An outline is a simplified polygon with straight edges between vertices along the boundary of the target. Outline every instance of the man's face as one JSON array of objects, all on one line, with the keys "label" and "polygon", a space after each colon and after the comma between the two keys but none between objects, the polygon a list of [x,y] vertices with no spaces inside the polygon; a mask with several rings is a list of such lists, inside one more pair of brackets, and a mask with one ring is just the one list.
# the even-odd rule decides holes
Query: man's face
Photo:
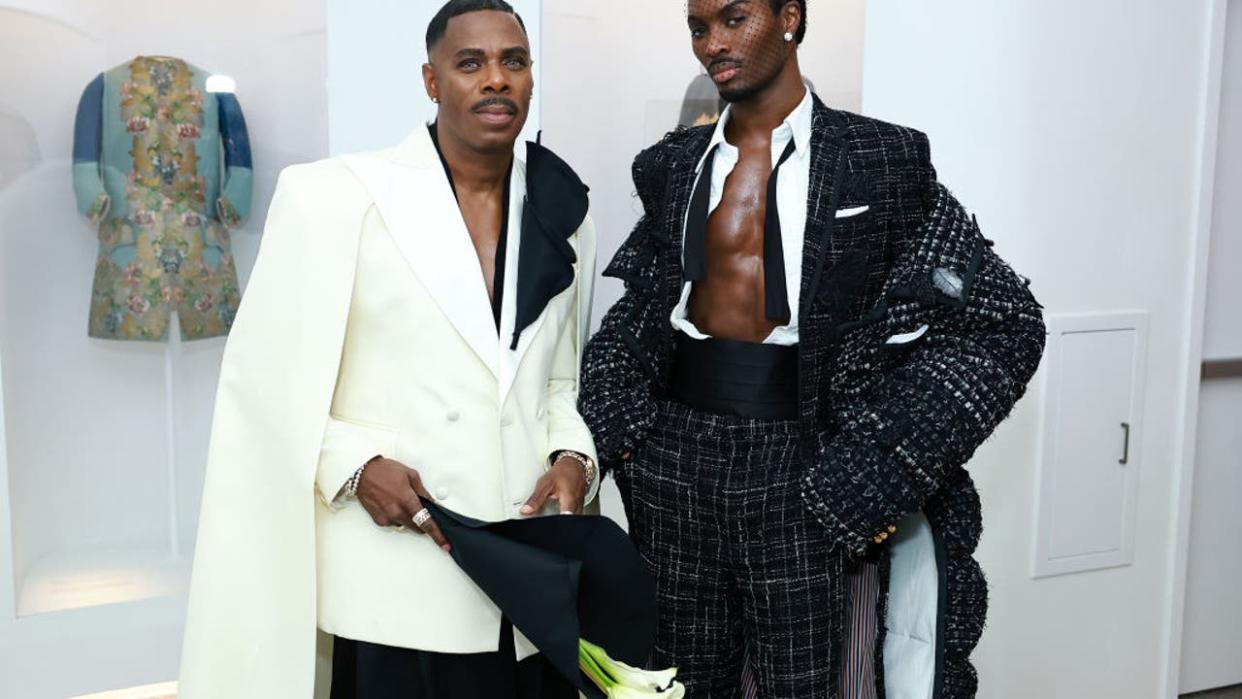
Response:
[{"label": "man's face", "polygon": [[511,148],[526,121],[533,92],[532,63],[528,38],[514,15],[499,11],[475,11],[449,19],[444,37],[432,47],[429,65],[422,67],[429,96],[439,99],[438,128],[450,131],[468,146],[480,151]]},{"label": "man's face", "polygon": [[768,0],[688,0],[687,17],[694,53],[707,70],[725,100],[735,102],[744,100],[772,82],[784,66],[794,45],[784,41],[783,34],[792,29],[786,26],[791,17],[798,19],[788,5],[780,14],[773,12]]}]

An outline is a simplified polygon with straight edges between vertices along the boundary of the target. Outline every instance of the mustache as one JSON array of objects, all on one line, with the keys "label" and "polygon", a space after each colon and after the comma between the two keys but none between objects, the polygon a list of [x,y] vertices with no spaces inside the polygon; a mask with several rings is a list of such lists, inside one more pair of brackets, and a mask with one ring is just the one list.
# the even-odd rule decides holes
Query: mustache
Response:
[{"label": "mustache", "polygon": [[471,111],[478,112],[484,109],[495,106],[502,106],[517,114],[520,110],[516,102],[508,98],[500,96],[493,96],[482,100],[472,106]]},{"label": "mustache", "polygon": [[717,71],[718,68],[725,67],[740,68],[742,65],[742,61],[734,58],[726,57],[719,57],[714,59],[708,64],[707,69],[709,73],[713,73]]}]

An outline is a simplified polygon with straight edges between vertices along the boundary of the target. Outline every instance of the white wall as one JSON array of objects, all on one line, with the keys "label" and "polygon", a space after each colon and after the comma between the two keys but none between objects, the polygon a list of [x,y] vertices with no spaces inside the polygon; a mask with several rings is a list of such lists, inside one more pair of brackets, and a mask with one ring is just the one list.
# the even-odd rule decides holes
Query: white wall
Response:
[{"label": "white wall", "polygon": [[[435,118],[435,108],[426,95],[421,70],[426,60],[425,35],[428,24],[443,3],[437,0],[402,1],[384,0],[326,0],[328,23],[330,150],[333,155],[384,148],[400,142],[416,127]],[[534,140],[540,125],[541,29],[539,0],[511,0],[511,4],[522,17],[531,42],[537,88],[522,139]]]},{"label": "white wall", "polygon": [[[0,125],[28,126],[37,143],[36,165],[4,180],[0,196],[0,334],[6,445],[0,462],[0,518],[0,695],[39,699],[171,679],[176,675],[184,600],[179,576],[193,542],[222,339],[186,344],[174,351],[176,493],[169,494],[163,346],[90,340],[85,336],[96,245],[94,230],[76,214],[71,183],[71,152],[74,114],[81,91],[95,75],[140,53],[177,55],[208,70],[234,76],[250,130],[255,167],[254,215],[232,239],[244,282],[254,258],[276,174],[284,165],[327,155],[324,19],[321,5],[291,0],[261,3],[228,0],[188,3],[124,0],[104,4],[87,0],[0,1]],[[83,598],[108,599],[117,584],[130,586],[126,551],[171,552],[174,538],[183,557],[166,561],[176,575],[153,591],[175,593],[165,598],[17,618],[15,600],[29,571],[50,561],[95,566]],[[49,589],[81,586],[78,573],[46,580]],[[22,146],[1,138],[0,147]]]},{"label": "white wall", "polygon": [[864,111],[928,131],[940,176],[977,215],[986,235],[996,239],[998,252],[1034,281],[1033,289],[1050,314],[1143,308],[1151,312],[1145,434],[1135,436],[1142,455],[1135,564],[1122,568],[1036,580],[1030,578],[1038,438],[1039,380],[1011,419],[971,464],[984,501],[985,532],[979,554],[989,578],[992,603],[988,628],[975,655],[981,676],[980,697],[1164,697],[1175,522],[1174,496],[1180,483],[1182,418],[1191,321],[1190,282],[1199,168],[1199,134],[1208,38],[1207,1],[1156,0],[1092,3],[1063,0],[1014,0],[1003,3],[941,1],[868,3]]}]

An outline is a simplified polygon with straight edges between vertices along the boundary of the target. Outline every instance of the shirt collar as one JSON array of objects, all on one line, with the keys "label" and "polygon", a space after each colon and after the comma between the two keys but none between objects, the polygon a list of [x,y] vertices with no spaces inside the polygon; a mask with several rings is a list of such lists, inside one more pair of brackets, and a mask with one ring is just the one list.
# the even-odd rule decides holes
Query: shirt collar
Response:
[{"label": "shirt collar", "polygon": [[792,131],[795,147],[799,154],[803,154],[809,150],[811,143],[812,127],[814,111],[814,103],[811,91],[807,89],[801,102],[784,120],[783,125],[788,125]]},{"label": "shirt collar", "polygon": [[[811,89],[805,89],[805,95],[798,105],[782,122],[773,133],[788,127],[792,133],[795,145],[795,149],[800,155],[806,153],[810,147],[814,109]],[[701,171],[708,153],[722,143],[726,143],[725,130],[731,114],[731,104],[725,108],[716,124],[711,140],[696,167],[696,171]]]}]

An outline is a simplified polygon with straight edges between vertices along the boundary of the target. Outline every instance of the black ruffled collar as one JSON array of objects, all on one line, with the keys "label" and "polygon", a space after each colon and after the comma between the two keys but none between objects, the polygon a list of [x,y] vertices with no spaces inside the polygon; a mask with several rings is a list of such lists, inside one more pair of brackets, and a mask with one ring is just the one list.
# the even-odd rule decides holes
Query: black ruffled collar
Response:
[{"label": "black ruffled collar", "polygon": [[572,168],[554,153],[537,142],[527,142],[526,191],[522,214],[518,272],[516,314],[511,349],[516,349],[521,333],[538,319],[551,299],[570,287],[574,281],[574,265],[578,259],[569,240],[585,220],[589,207],[588,188]]}]

